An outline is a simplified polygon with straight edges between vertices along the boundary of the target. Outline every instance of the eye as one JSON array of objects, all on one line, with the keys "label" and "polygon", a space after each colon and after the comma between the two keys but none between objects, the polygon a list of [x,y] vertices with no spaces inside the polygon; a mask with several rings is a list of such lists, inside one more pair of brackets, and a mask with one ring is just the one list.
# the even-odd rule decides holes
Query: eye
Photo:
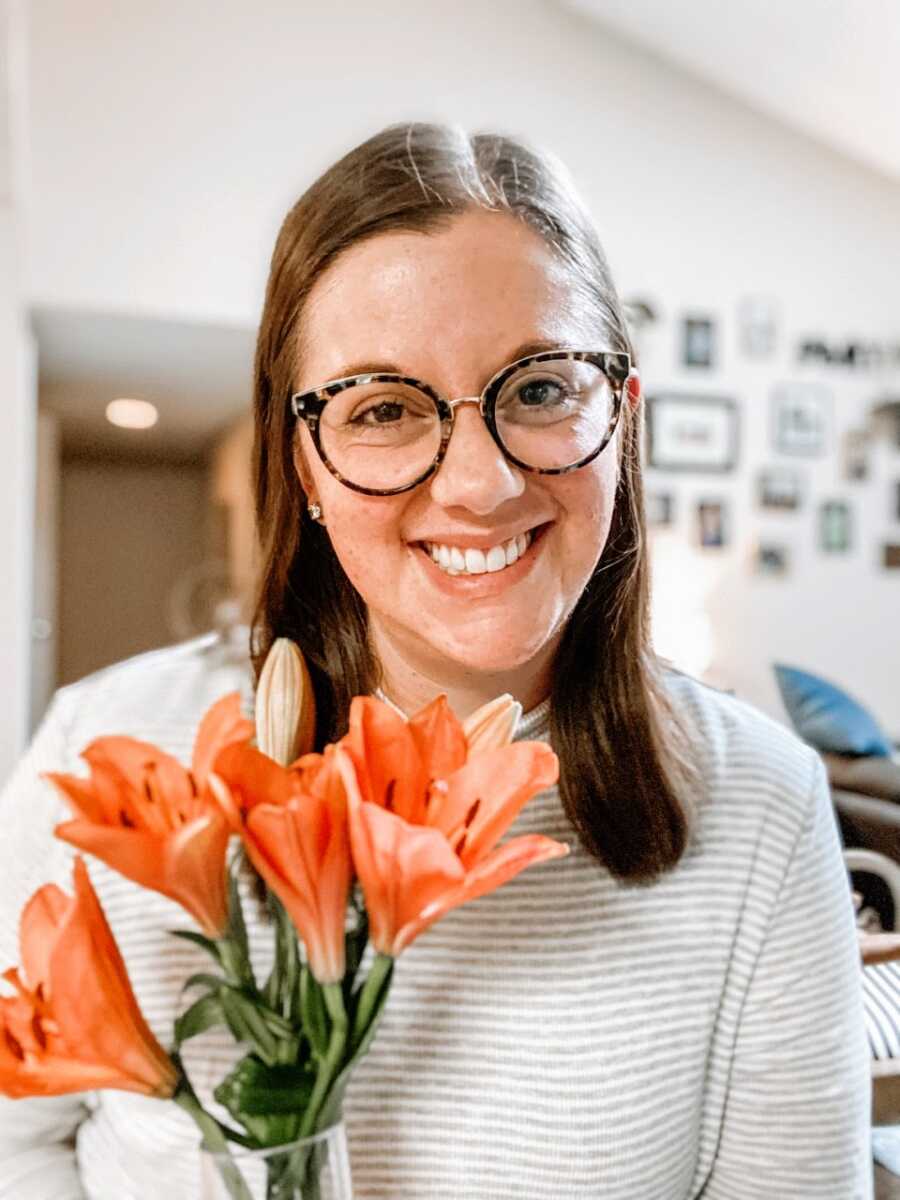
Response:
[{"label": "eye", "polygon": [[383,400],[355,412],[350,420],[350,424],[363,425],[383,425],[398,421],[403,417],[405,411],[403,403],[398,400]]},{"label": "eye", "polygon": [[561,381],[545,378],[535,378],[523,382],[518,389],[516,395],[516,400],[524,406],[531,408],[543,407],[547,408],[565,401],[569,395],[568,389]]}]

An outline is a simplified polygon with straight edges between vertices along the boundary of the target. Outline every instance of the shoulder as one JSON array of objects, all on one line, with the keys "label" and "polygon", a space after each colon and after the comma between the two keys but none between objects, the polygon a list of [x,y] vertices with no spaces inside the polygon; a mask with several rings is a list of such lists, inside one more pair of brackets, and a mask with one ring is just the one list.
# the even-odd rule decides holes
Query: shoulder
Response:
[{"label": "shoulder", "polygon": [[720,807],[739,808],[758,819],[777,811],[778,819],[797,826],[807,817],[818,793],[827,792],[823,764],[818,754],[791,730],[748,703],[670,668],[663,676],[674,711],[685,726],[703,780],[705,797]]},{"label": "shoulder", "polygon": [[209,633],[180,643],[138,654],[97,671],[57,690],[51,707],[70,744],[83,745],[93,737],[113,733],[151,740],[159,731],[193,728],[210,705],[223,695],[237,690],[240,694],[242,711],[252,714],[253,684],[249,655],[224,654],[217,634]]}]

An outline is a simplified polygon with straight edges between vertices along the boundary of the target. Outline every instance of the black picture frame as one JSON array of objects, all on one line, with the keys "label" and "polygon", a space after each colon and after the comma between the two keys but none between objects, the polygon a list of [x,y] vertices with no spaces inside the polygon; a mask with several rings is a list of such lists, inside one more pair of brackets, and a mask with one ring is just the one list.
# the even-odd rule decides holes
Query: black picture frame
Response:
[{"label": "black picture frame", "polygon": [[647,397],[645,404],[647,467],[665,471],[703,473],[727,473],[734,470],[738,461],[740,435],[738,406],[732,398],[689,393],[661,392]]}]

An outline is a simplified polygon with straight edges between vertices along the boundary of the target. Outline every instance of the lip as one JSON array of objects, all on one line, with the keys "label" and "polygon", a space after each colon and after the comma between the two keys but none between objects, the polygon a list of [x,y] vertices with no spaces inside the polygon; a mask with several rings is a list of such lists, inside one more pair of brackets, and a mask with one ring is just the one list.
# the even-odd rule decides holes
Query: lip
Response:
[{"label": "lip", "polygon": [[494,531],[487,534],[447,534],[429,535],[410,540],[409,544],[416,547],[426,543],[451,546],[455,546],[463,550],[471,548],[486,551],[497,545],[504,545],[519,535],[543,530],[551,521],[542,521],[521,529],[521,527],[501,535]]},{"label": "lip", "polygon": [[[486,598],[501,594],[525,577],[530,571],[543,547],[545,535],[552,525],[552,520],[532,528],[532,537],[526,552],[513,564],[497,572],[489,572],[473,575],[462,574],[453,576],[445,573],[432,559],[420,542],[410,544],[410,549],[430,583],[446,595],[473,599]],[[472,539],[468,541],[449,543],[465,548],[487,549],[499,542],[493,541],[485,543],[483,538],[478,544]]]}]

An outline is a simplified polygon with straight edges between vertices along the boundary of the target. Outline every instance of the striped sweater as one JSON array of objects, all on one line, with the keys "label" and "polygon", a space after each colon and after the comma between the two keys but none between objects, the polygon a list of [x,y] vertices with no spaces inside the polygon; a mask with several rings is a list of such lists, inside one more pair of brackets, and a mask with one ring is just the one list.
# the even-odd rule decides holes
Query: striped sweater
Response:
[{"label": "striped sweater", "polygon": [[[580,848],[555,788],[533,798],[507,835],[539,832],[570,843],[568,858],[530,869],[499,891],[452,913],[428,931],[398,960],[386,1015],[372,1050],[355,1073],[344,1105],[357,1200],[768,1200],[871,1200],[869,1066],[852,911],[824,770],[818,757],[785,729],[745,704],[673,672],[667,682],[701,753],[703,780],[691,846],[677,868],[650,887],[618,883]],[[219,695],[240,688],[245,714],[253,711],[249,664],[225,660],[211,635],[133,658],[61,689],[0,798],[0,968],[17,962],[17,914],[32,891],[48,879],[71,889],[71,849],[51,836],[65,809],[40,770],[83,771],[78,753],[95,735],[121,733],[152,741],[187,763],[199,718]],[[0,1102],[0,1199],[5,1200],[198,1200],[197,1130],[171,1103],[108,1091],[56,1099]],[[90,872],[128,966],[137,997],[155,1035],[167,1045],[183,979],[206,964],[201,951],[164,931],[192,926],[180,909],[91,860]],[[215,1029],[187,1044],[186,1066],[205,1101],[234,1058],[228,1036]],[[254,961],[264,971],[271,934],[247,898]],[[524,716],[517,738],[547,737],[547,704]]]}]

